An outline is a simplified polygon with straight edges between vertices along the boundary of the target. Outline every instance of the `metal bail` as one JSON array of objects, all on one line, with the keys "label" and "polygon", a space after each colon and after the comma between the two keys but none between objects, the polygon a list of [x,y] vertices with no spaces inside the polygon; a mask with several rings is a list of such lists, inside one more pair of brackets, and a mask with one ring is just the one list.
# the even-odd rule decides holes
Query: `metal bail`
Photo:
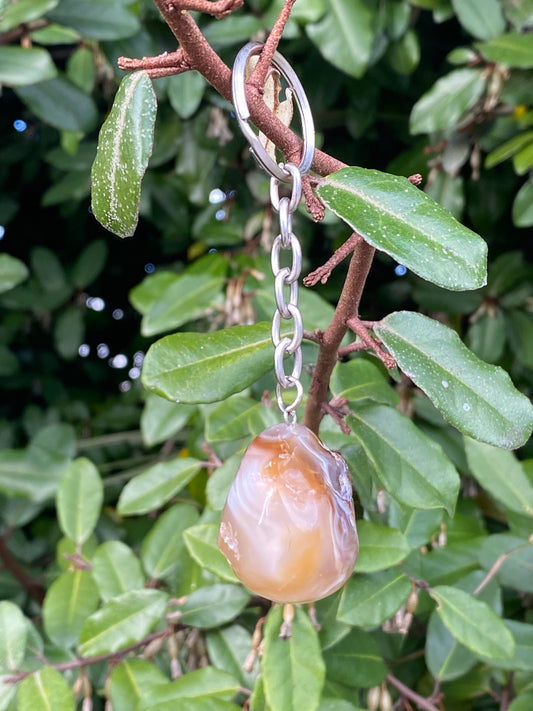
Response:
[{"label": "metal bail", "polygon": [[[232,76],[232,90],[234,107],[241,130],[249,143],[253,154],[260,165],[272,176],[280,181],[288,183],[292,182],[292,174],[284,168],[283,164],[277,164],[268,154],[248,122],[250,117],[245,91],[245,67],[249,57],[260,53],[264,45],[258,42],[250,42],[241,49],[235,60]],[[306,173],[311,166],[315,148],[315,133],[313,119],[310,106],[301,82],[289,63],[280,53],[275,52],[271,63],[285,80],[292,92],[299,110],[302,128],[303,140],[303,149],[301,161],[298,167],[300,174]]]}]

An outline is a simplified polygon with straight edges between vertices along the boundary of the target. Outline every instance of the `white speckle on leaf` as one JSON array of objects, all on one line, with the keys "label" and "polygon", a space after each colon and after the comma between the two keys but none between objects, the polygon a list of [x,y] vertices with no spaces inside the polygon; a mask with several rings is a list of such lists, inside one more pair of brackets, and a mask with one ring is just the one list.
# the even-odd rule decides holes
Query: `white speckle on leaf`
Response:
[{"label": "white speckle on leaf", "polygon": [[470,410],[470,406],[469,404],[465,402],[463,405],[463,409],[466,413],[467,412]]},{"label": "white speckle on leaf", "polygon": [[449,386],[449,384],[446,380],[442,380],[441,385],[442,383],[443,388],[448,388]]}]

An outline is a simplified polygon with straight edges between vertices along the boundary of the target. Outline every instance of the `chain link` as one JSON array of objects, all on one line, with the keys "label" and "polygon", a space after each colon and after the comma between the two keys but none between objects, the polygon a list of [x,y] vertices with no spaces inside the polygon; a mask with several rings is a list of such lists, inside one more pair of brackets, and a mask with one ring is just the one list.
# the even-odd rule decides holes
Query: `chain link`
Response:
[{"label": "chain link", "polygon": [[[302,191],[300,170],[296,165],[288,163],[283,166],[292,175],[292,188],[290,197],[279,197],[279,182],[276,177],[271,177],[270,195],[273,208],[279,213],[280,231],[273,243],[271,255],[271,264],[275,282],[276,309],[272,322],[272,340],[275,347],[274,366],[277,382],[276,392],[278,404],[287,423],[296,421],[295,412],[303,397],[303,390],[300,380],[302,365],[302,355],[301,344],[303,336],[303,326],[301,313],[298,307],[298,282],[302,265],[302,256],[300,243],[292,230],[292,215],[299,205]],[[290,404],[285,404],[282,389],[296,389],[295,396]],[[280,332],[288,330],[281,326],[282,320],[292,320],[292,338]],[[281,254],[282,250],[286,253],[291,262],[289,266],[281,266]],[[292,357],[292,372],[288,375],[285,369],[286,356]],[[288,301],[285,293],[288,286]]]}]

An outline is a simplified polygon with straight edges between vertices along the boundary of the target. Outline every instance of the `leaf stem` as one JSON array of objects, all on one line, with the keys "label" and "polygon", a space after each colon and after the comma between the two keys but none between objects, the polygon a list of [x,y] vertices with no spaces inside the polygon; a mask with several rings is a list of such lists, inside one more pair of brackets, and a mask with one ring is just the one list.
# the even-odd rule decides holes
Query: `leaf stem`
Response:
[{"label": "leaf stem", "polygon": [[395,687],[400,693],[404,697],[415,703],[418,707],[426,710],[427,711],[440,711],[430,700],[423,697],[417,693],[394,676],[390,672],[387,676],[388,683]]}]

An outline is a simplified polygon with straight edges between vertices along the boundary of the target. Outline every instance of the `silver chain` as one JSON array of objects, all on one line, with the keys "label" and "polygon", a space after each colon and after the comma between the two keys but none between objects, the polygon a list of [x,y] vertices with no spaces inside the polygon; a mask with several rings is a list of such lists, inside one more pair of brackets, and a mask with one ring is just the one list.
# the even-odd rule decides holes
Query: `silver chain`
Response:
[{"label": "silver chain", "polygon": [[[286,422],[296,422],[296,409],[303,398],[303,390],[300,380],[302,365],[302,353],[301,346],[303,335],[302,317],[298,305],[298,284],[302,263],[301,245],[292,230],[292,215],[298,207],[302,192],[301,173],[298,167],[290,162],[282,167],[292,175],[292,188],[290,197],[279,197],[279,180],[271,176],[270,193],[272,206],[279,214],[280,231],[273,243],[271,254],[271,262],[275,283],[276,310],[272,322],[272,340],[275,348],[274,365],[277,382],[276,391],[278,404]],[[282,390],[296,388],[296,393],[292,403],[285,405]],[[290,252],[291,266],[280,266],[280,251]],[[281,327],[282,321],[292,320],[292,337],[280,334],[282,330],[286,333],[287,329]],[[285,368],[285,358],[292,355],[292,372],[287,374]],[[287,286],[288,287],[288,302],[286,296]]]}]

